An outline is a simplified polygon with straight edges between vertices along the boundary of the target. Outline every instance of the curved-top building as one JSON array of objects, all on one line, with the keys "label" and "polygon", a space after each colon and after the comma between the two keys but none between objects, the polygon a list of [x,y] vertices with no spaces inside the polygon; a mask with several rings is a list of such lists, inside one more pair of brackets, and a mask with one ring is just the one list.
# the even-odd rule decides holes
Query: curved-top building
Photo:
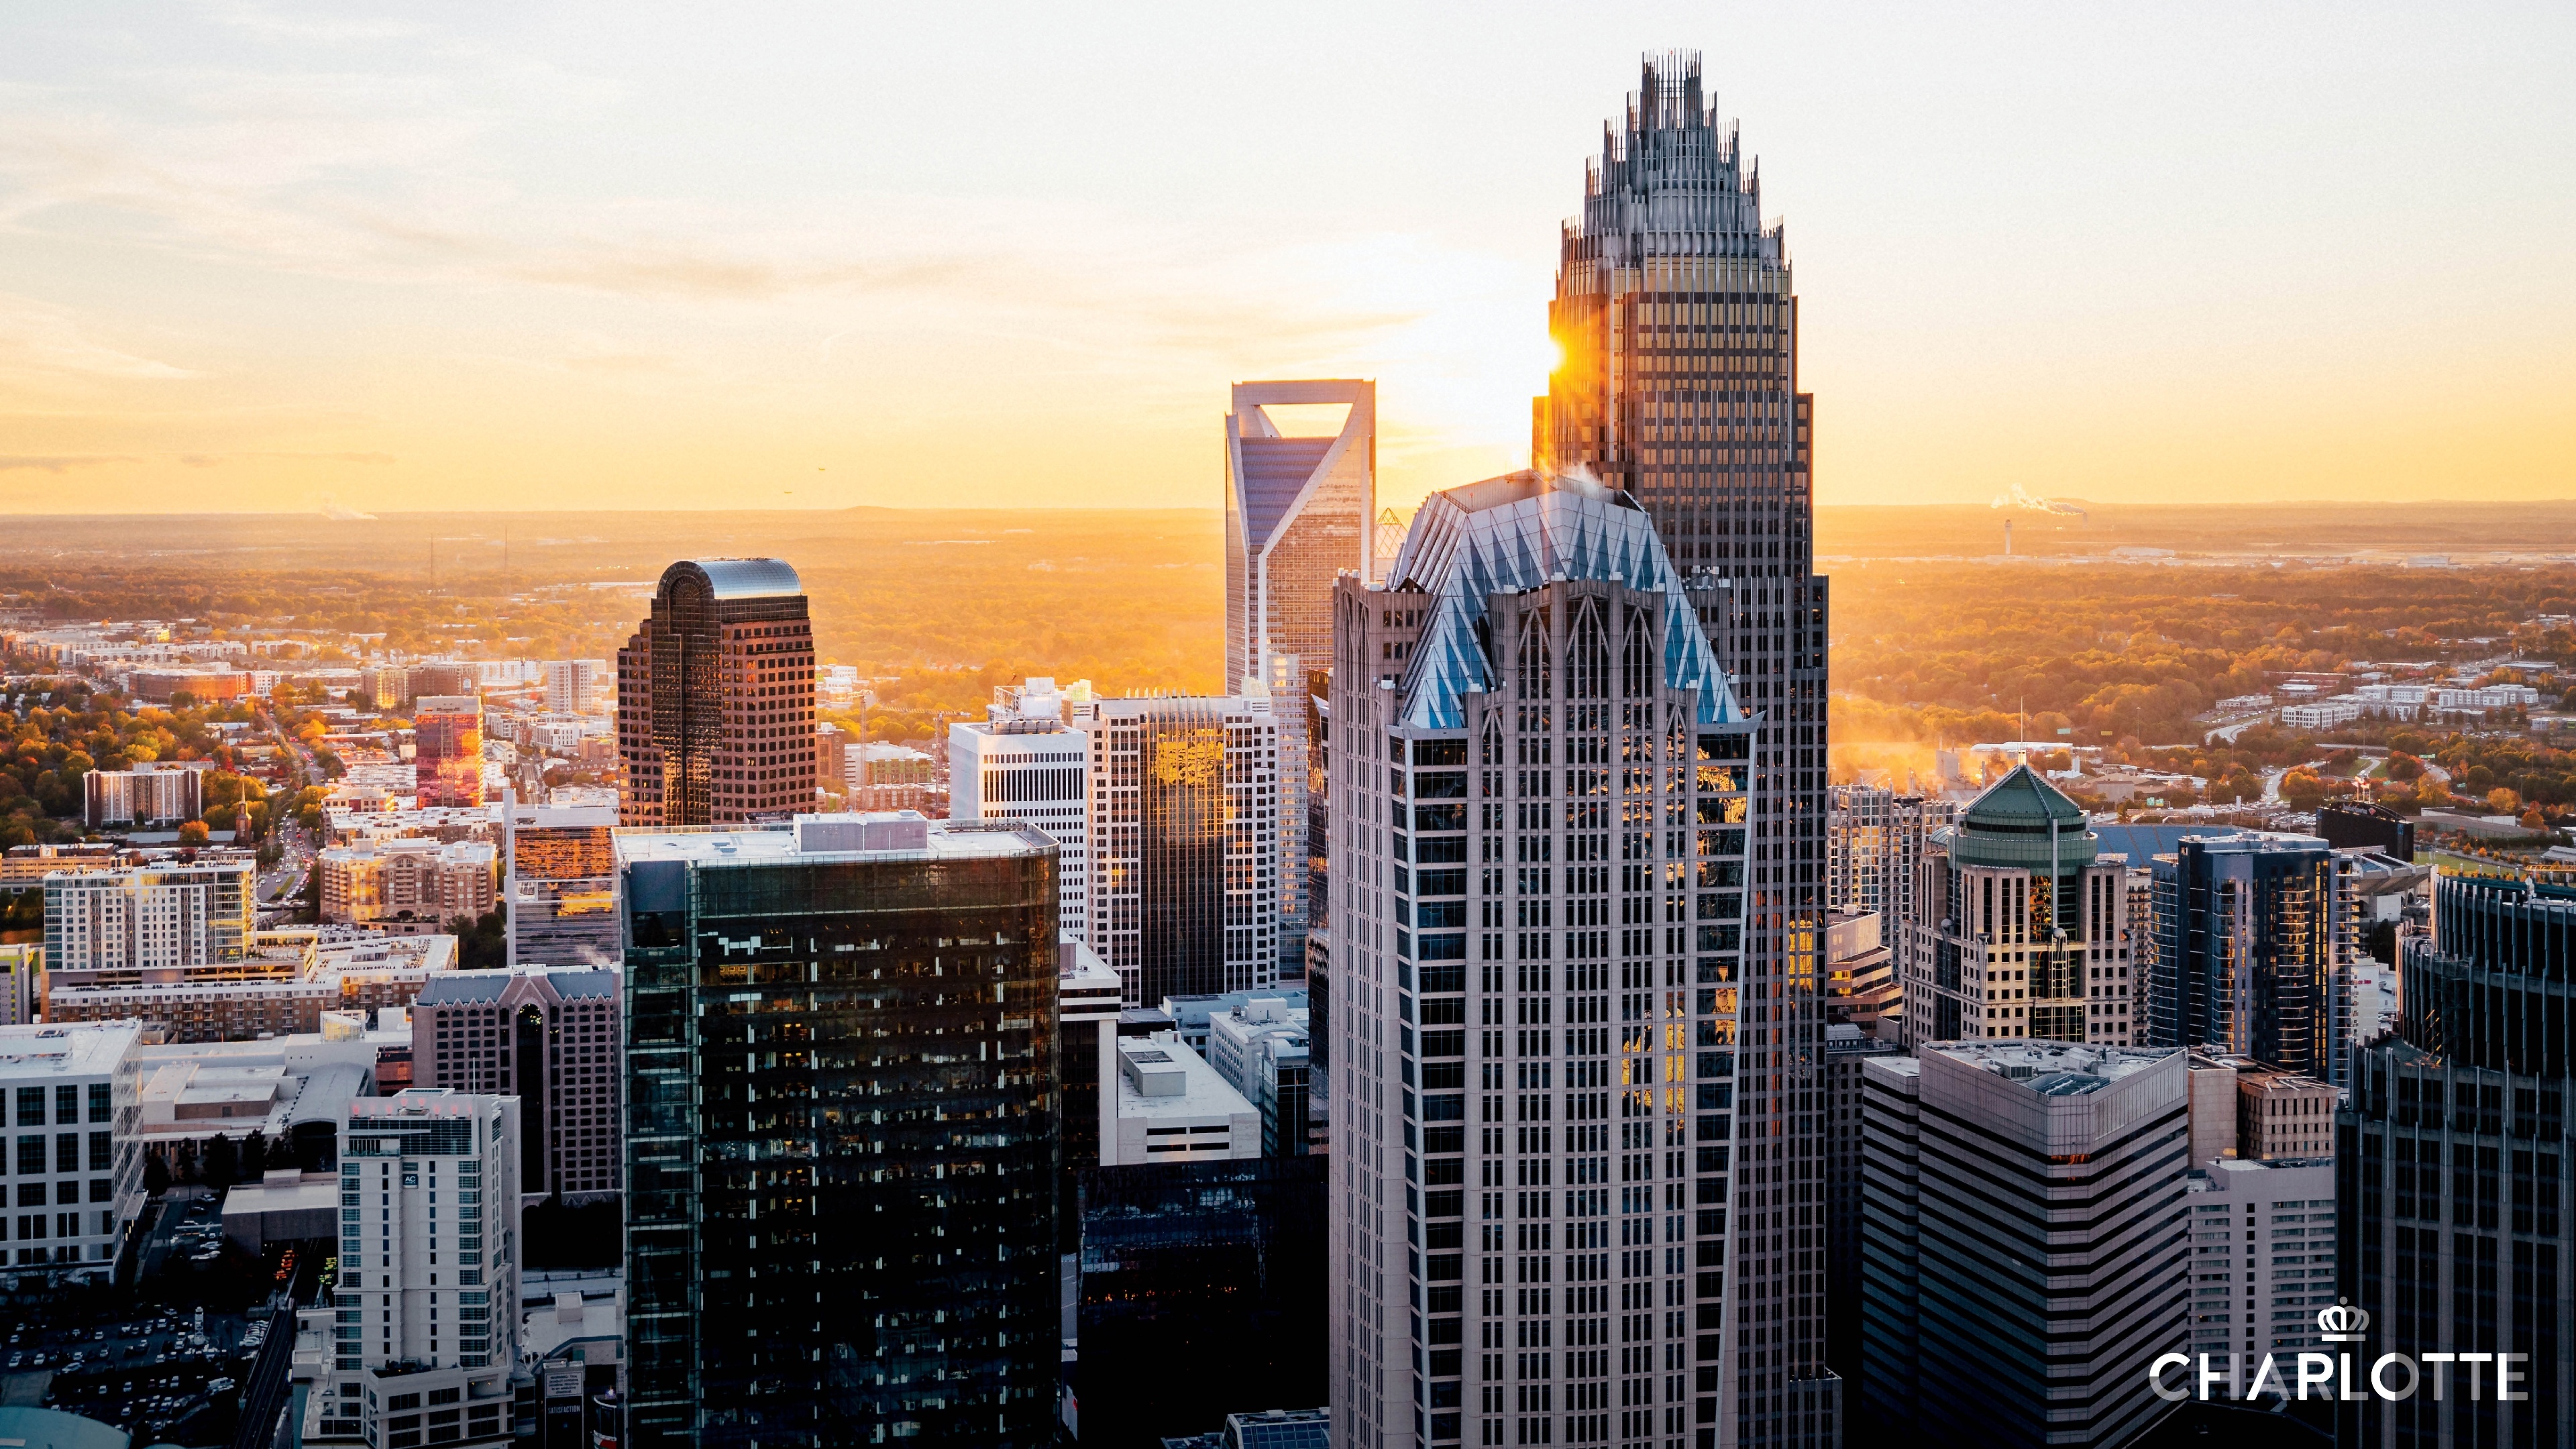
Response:
[{"label": "curved-top building", "polygon": [[814,808],[817,770],[814,706],[815,665],[807,601],[794,568],[776,558],[720,558],[673,562],[659,580],[651,612],[618,655],[618,738],[621,761],[620,824],[659,827],[728,824],[783,817]]}]

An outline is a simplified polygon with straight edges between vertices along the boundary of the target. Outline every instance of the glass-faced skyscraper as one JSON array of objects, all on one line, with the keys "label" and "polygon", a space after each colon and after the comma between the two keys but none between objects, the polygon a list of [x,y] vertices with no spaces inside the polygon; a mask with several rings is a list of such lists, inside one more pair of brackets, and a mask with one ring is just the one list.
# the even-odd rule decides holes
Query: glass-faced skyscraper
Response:
[{"label": "glass-faced skyscraper", "polygon": [[[1292,976],[1303,971],[1312,860],[1307,841],[1308,681],[1329,668],[1332,648],[1332,594],[1337,574],[1352,569],[1367,577],[1373,565],[1376,447],[1374,382],[1362,378],[1236,383],[1226,424],[1226,689],[1267,689],[1276,701],[1281,809],[1274,838],[1281,858],[1275,877],[1281,971]],[[1338,425],[1329,432],[1310,431],[1286,408],[1343,407]]]},{"label": "glass-faced skyscraper", "polygon": [[[1324,668],[1332,655],[1332,588],[1340,570],[1369,571],[1375,508],[1375,386],[1366,379],[1242,382],[1233,386],[1226,426],[1226,687],[1237,690],[1253,674],[1284,697],[1303,687],[1303,669]],[[1266,408],[1341,406],[1348,409],[1335,432],[1313,435],[1280,426]]]},{"label": "glass-faced skyscraper", "polygon": [[[2422,1444],[2555,1445],[2576,1441],[2576,1303],[2576,1156],[2567,1133],[2576,1021],[2576,889],[2509,878],[2443,875],[2433,885],[2432,933],[2405,940],[2399,1030],[2357,1049],[2337,1131],[2341,1287],[2369,1316],[2366,1344],[2350,1345],[2357,1362],[2396,1350],[2426,1361],[2433,1348],[2457,1352],[2459,1363],[2421,1369],[2426,1379],[2445,1367],[2449,1391],[2339,1404],[2338,1443],[2380,1449]],[[2489,1355],[2481,1394],[2466,1393],[2471,1354]],[[2508,1399],[2500,1374],[2509,1353],[2521,1381]]]},{"label": "glass-faced skyscraper", "polygon": [[[1432,495],[1380,588],[1352,576],[1339,584],[1331,821],[1338,896],[1332,924],[1333,1439],[1336,1445],[1594,1445],[1679,1449],[1741,1442],[1742,1395],[1770,1407],[1792,1297],[1821,1297],[1825,1230],[1820,1197],[1791,1193],[1786,1143],[1817,1130],[1816,1105],[1779,1085],[1791,994],[1813,997],[1820,931],[1792,931],[1778,971],[1754,979],[1746,957],[1749,825],[1758,815],[1752,728],[1719,670],[1649,519],[1629,498],[1588,480],[1521,472]],[[1834,1442],[1836,1381],[1799,1385],[1799,1443]]]},{"label": "glass-faced skyscraper", "polygon": [[[1827,581],[1812,571],[1811,397],[1797,389],[1796,306],[1783,227],[1762,221],[1758,172],[1704,94],[1697,54],[1650,57],[1623,120],[1608,128],[1601,157],[1587,169],[1581,215],[1565,227],[1550,327],[1564,358],[1534,411],[1533,453],[1541,468],[1584,471],[1630,494],[1652,517],[1708,639],[1757,729],[1753,745],[1757,852],[1749,861],[1746,977],[1770,998],[1772,1036],[1755,1071],[1784,1130],[1765,1169],[1790,1203],[1817,1198],[1821,1182],[1822,1009],[1797,958],[1823,936]],[[1782,1282],[1769,1319],[1737,1351],[1760,1359],[1726,1402],[1719,1443],[1820,1442],[1816,1409],[1832,1391],[1825,1364],[1820,1278],[1801,1273]]]},{"label": "glass-faced skyscraper", "polygon": [[617,655],[618,723],[621,825],[669,827],[779,819],[814,808],[818,763],[814,721],[815,665],[807,603],[797,574],[783,559],[687,559],[668,566],[659,582],[651,613]]},{"label": "glass-faced skyscraper", "polygon": [[1052,1439],[1060,1354],[1057,1291],[1059,965],[1054,844],[1032,824],[927,822],[912,815],[802,816],[786,829],[619,833],[626,926],[630,1436],[639,1446],[812,1446],[883,1442],[1043,1445]]},{"label": "glass-faced skyscraper", "polygon": [[2280,1068],[2340,1084],[2345,1080],[2350,989],[2338,948],[2336,857],[2322,838],[2241,832],[2181,840],[2174,853],[2152,858],[2155,931],[2144,972],[2150,1039],[2159,1045],[2217,1045]]}]

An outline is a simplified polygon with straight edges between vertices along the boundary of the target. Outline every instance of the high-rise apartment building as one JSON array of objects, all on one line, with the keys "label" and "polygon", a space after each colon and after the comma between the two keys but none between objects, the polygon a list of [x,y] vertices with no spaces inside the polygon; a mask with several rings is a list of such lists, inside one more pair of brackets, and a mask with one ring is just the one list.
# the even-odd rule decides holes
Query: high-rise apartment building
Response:
[{"label": "high-rise apartment building", "polygon": [[158,764],[147,764],[123,771],[93,770],[82,774],[84,824],[90,827],[138,825],[149,826],[173,825],[201,817],[203,770]]},{"label": "high-rise apartment building", "polygon": [[1087,940],[1089,894],[1088,849],[1091,736],[1064,722],[1068,701],[1079,707],[1093,699],[1087,680],[1060,689],[1052,677],[1032,677],[1021,686],[998,686],[984,721],[952,724],[949,739],[949,817],[954,820],[1012,820],[1034,824],[1058,843],[1061,925],[1064,935]]},{"label": "high-rise apartment building", "polygon": [[1057,1016],[1060,985],[1053,842],[1028,824],[930,822],[917,815],[806,815],[786,829],[620,833],[627,990],[629,1437],[642,1446],[903,1441],[1043,1446],[1051,1441],[1059,1369]]},{"label": "high-rise apartment building", "polygon": [[[1364,379],[1236,383],[1226,424],[1226,684],[1236,688],[1252,677],[1281,697],[1304,687],[1306,670],[1323,667],[1332,654],[1332,591],[1340,572],[1369,570],[1375,508],[1375,385]],[[1267,409],[1318,406],[1346,409],[1332,432],[1308,433],[1275,419]]]},{"label": "high-rise apartment building", "polygon": [[1525,472],[1432,495],[1380,588],[1346,577],[1337,590],[1332,831],[1336,861],[1332,989],[1334,1437],[1336,1444],[1687,1444],[1748,1442],[1754,1432],[1834,1443],[1838,1387],[1821,1366],[1821,1324],[1823,1227],[1812,1194],[1793,1191],[1788,1144],[1820,1137],[1822,1043],[1793,1027],[1785,1002],[1817,992],[1821,930],[1801,929],[1773,972],[1747,947],[1747,911],[1775,902],[1769,863],[1748,874],[1748,834],[1758,815],[1753,731],[1694,619],[1692,597],[1636,503],[1590,480]]},{"label": "high-rise apartment building", "polygon": [[507,918],[507,962],[511,965],[601,966],[620,960],[621,922],[616,909],[616,868],[612,832],[617,823],[617,810],[607,806],[551,806],[520,803],[514,799],[504,800],[501,895]]},{"label": "high-rise apartment building", "polygon": [[387,1097],[361,1097],[349,1102],[339,1145],[339,1270],[334,1293],[331,1369],[314,1387],[305,1422],[307,1443],[363,1443],[370,1449],[403,1449],[422,1442],[485,1445],[511,1442],[523,1254],[517,1164],[520,1103],[512,1097],[415,1088]]},{"label": "high-rise apartment building", "polygon": [[795,571],[781,559],[682,560],[667,567],[659,582],[650,615],[617,656],[620,823],[648,827],[678,827],[781,819],[813,808],[818,771],[814,725],[815,662],[807,602]]},{"label": "high-rise apartment building", "polygon": [[[1601,157],[1587,168],[1581,216],[1565,227],[1550,329],[1563,357],[1534,413],[1534,460],[1561,473],[1579,468],[1629,495],[1650,514],[1702,629],[1758,730],[1753,747],[1755,834],[1746,970],[1783,992],[1767,1009],[1780,1032],[1781,1188],[1791,1201],[1813,1201],[1820,1183],[1821,1008],[1810,971],[1794,965],[1824,928],[1827,579],[1813,571],[1813,397],[1798,390],[1797,306],[1783,227],[1763,223],[1758,172],[1704,94],[1697,54],[1649,58],[1623,119],[1606,128]],[[1837,1384],[1825,1367],[1821,1297],[1811,1285],[1778,1301],[1781,1318],[1737,1352],[1763,1357],[1720,1397],[1720,1444],[1826,1443]]]},{"label": "high-rise apartment building", "polygon": [[45,880],[45,949],[48,968],[56,974],[107,973],[116,981],[177,980],[192,969],[243,960],[256,932],[255,862],[246,853],[237,859],[134,865],[108,871],[51,873]]},{"label": "high-rise apartment building", "polygon": [[2018,767],[1979,796],[1952,826],[1931,833],[1917,883],[1917,944],[1904,985],[1904,1044],[2017,1037],[2123,1046],[2133,1041],[2136,1004],[2125,925],[2127,867],[2096,861],[2096,842],[2081,808],[2026,767]]},{"label": "high-rise apartment building", "polygon": [[2142,971],[2153,1042],[2165,1045],[2213,1045],[2292,1071],[2340,1083],[2350,1042],[2350,982],[2339,946],[2337,857],[2322,838],[2232,832],[2182,839],[2175,852],[2152,861],[2154,914],[2153,955]]},{"label": "high-rise apartment building", "polygon": [[478,694],[421,696],[414,700],[415,762],[418,803],[422,806],[480,806],[483,802],[483,772],[482,707]]},{"label": "high-rise apartment building", "polygon": [[411,1007],[413,1080],[419,1086],[510,1095],[520,1102],[519,1179],[523,1192],[583,1200],[622,1191],[621,1032],[619,974],[611,969],[526,967],[516,970],[445,971],[426,983]]},{"label": "high-rise apartment building", "polygon": [[1863,1062],[1863,1319],[1860,1429],[1874,1442],[2035,1445],[2124,1443],[2165,1411],[2142,1367],[2183,1340],[2189,1257],[2185,1228],[2188,1114],[2184,1052],[2036,1041],[1927,1043],[1917,1057],[1876,1057]]},{"label": "high-rise apartment building", "polygon": [[[2415,1444],[2552,1444],[2576,1437],[2576,1357],[2567,1352],[2576,1255],[2576,1154],[2567,1148],[2567,1101],[2576,1016],[2566,984],[2576,972],[2576,888],[2499,877],[2442,875],[2433,886],[2432,931],[2404,942],[2398,1030],[2355,1051],[2348,1104],[2338,1119],[2340,1285],[2370,1317],[2368,1353],[2443,1349],[2490,1354],[2480,1398],[2462,1392],[2468,1364],[2449,1366],[2449,1393],[2389,1401],[2373,1397],[2347,1409],[2340,1442],[2376,1449]],[[2503,1401],[2496,1366],[2505,1354],[2519,1354],[2520,1399]]]},{"label": "high-rise apartment building", "polygon": [[73,1277],[104,1283],[113,1278],[122,1234],[144,1208],[136,1051],[143,1030],[140,1022],[0,1026],[0,1131],[11,1145],[0,1163],[10,1195],[0,1218],[0,1281],[28,1294]]},{"label": "high-rise apartment building", "polygon": [[546,712],[554,714],[592,714],[615,703],[615,676],[613,664],[603,659],[548,660],[544,665]]},{"label": "high-rise apartment building", "polygon": [[1826,847],[1826,906],[1830,912],[1856,914],[1886,910],[1890,904],[1891,873],[1895,858],[1894,792],[1884,787],[1856,784],[1835,785],[1829,790]]},{"label": "high-rise apartment building", "polygon": [[1151,1006],[1167,996],[1207,995],[1272,986],[1278,978],[1283,917],[1279,720],[1269,695],[1226,697],[1155,696],[1068,703],[1068,722],[1089,736],[1089,813],[1087,943],[1120,976],[1128,1005]]}]

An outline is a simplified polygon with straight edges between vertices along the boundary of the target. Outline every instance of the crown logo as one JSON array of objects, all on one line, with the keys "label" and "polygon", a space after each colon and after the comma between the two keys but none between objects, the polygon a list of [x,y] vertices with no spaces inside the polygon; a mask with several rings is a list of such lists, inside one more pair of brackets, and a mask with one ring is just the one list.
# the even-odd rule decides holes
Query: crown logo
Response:
[{"label": "crown logo", "polygon": [[2318,1312],[2316,1319],[2321,1338],[2328,1342],[2359,1342],[2364,1338],[2371,1316],[2367,1310],[2351,1307],[2348,1299],[2340,1299],[2337,1307],[2329,1307]]}]

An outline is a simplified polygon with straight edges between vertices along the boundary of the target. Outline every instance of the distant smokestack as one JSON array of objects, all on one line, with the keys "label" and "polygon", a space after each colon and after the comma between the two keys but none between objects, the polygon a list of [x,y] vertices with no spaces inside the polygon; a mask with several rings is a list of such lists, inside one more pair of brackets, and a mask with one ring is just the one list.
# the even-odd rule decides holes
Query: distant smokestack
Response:
[{"label": "distant smokestack", "polygon": [[2004,522],[2004,550],[2005,556],[2010,557],[2013,551],[2012,542],[2012,521],[2008,516]]}]

